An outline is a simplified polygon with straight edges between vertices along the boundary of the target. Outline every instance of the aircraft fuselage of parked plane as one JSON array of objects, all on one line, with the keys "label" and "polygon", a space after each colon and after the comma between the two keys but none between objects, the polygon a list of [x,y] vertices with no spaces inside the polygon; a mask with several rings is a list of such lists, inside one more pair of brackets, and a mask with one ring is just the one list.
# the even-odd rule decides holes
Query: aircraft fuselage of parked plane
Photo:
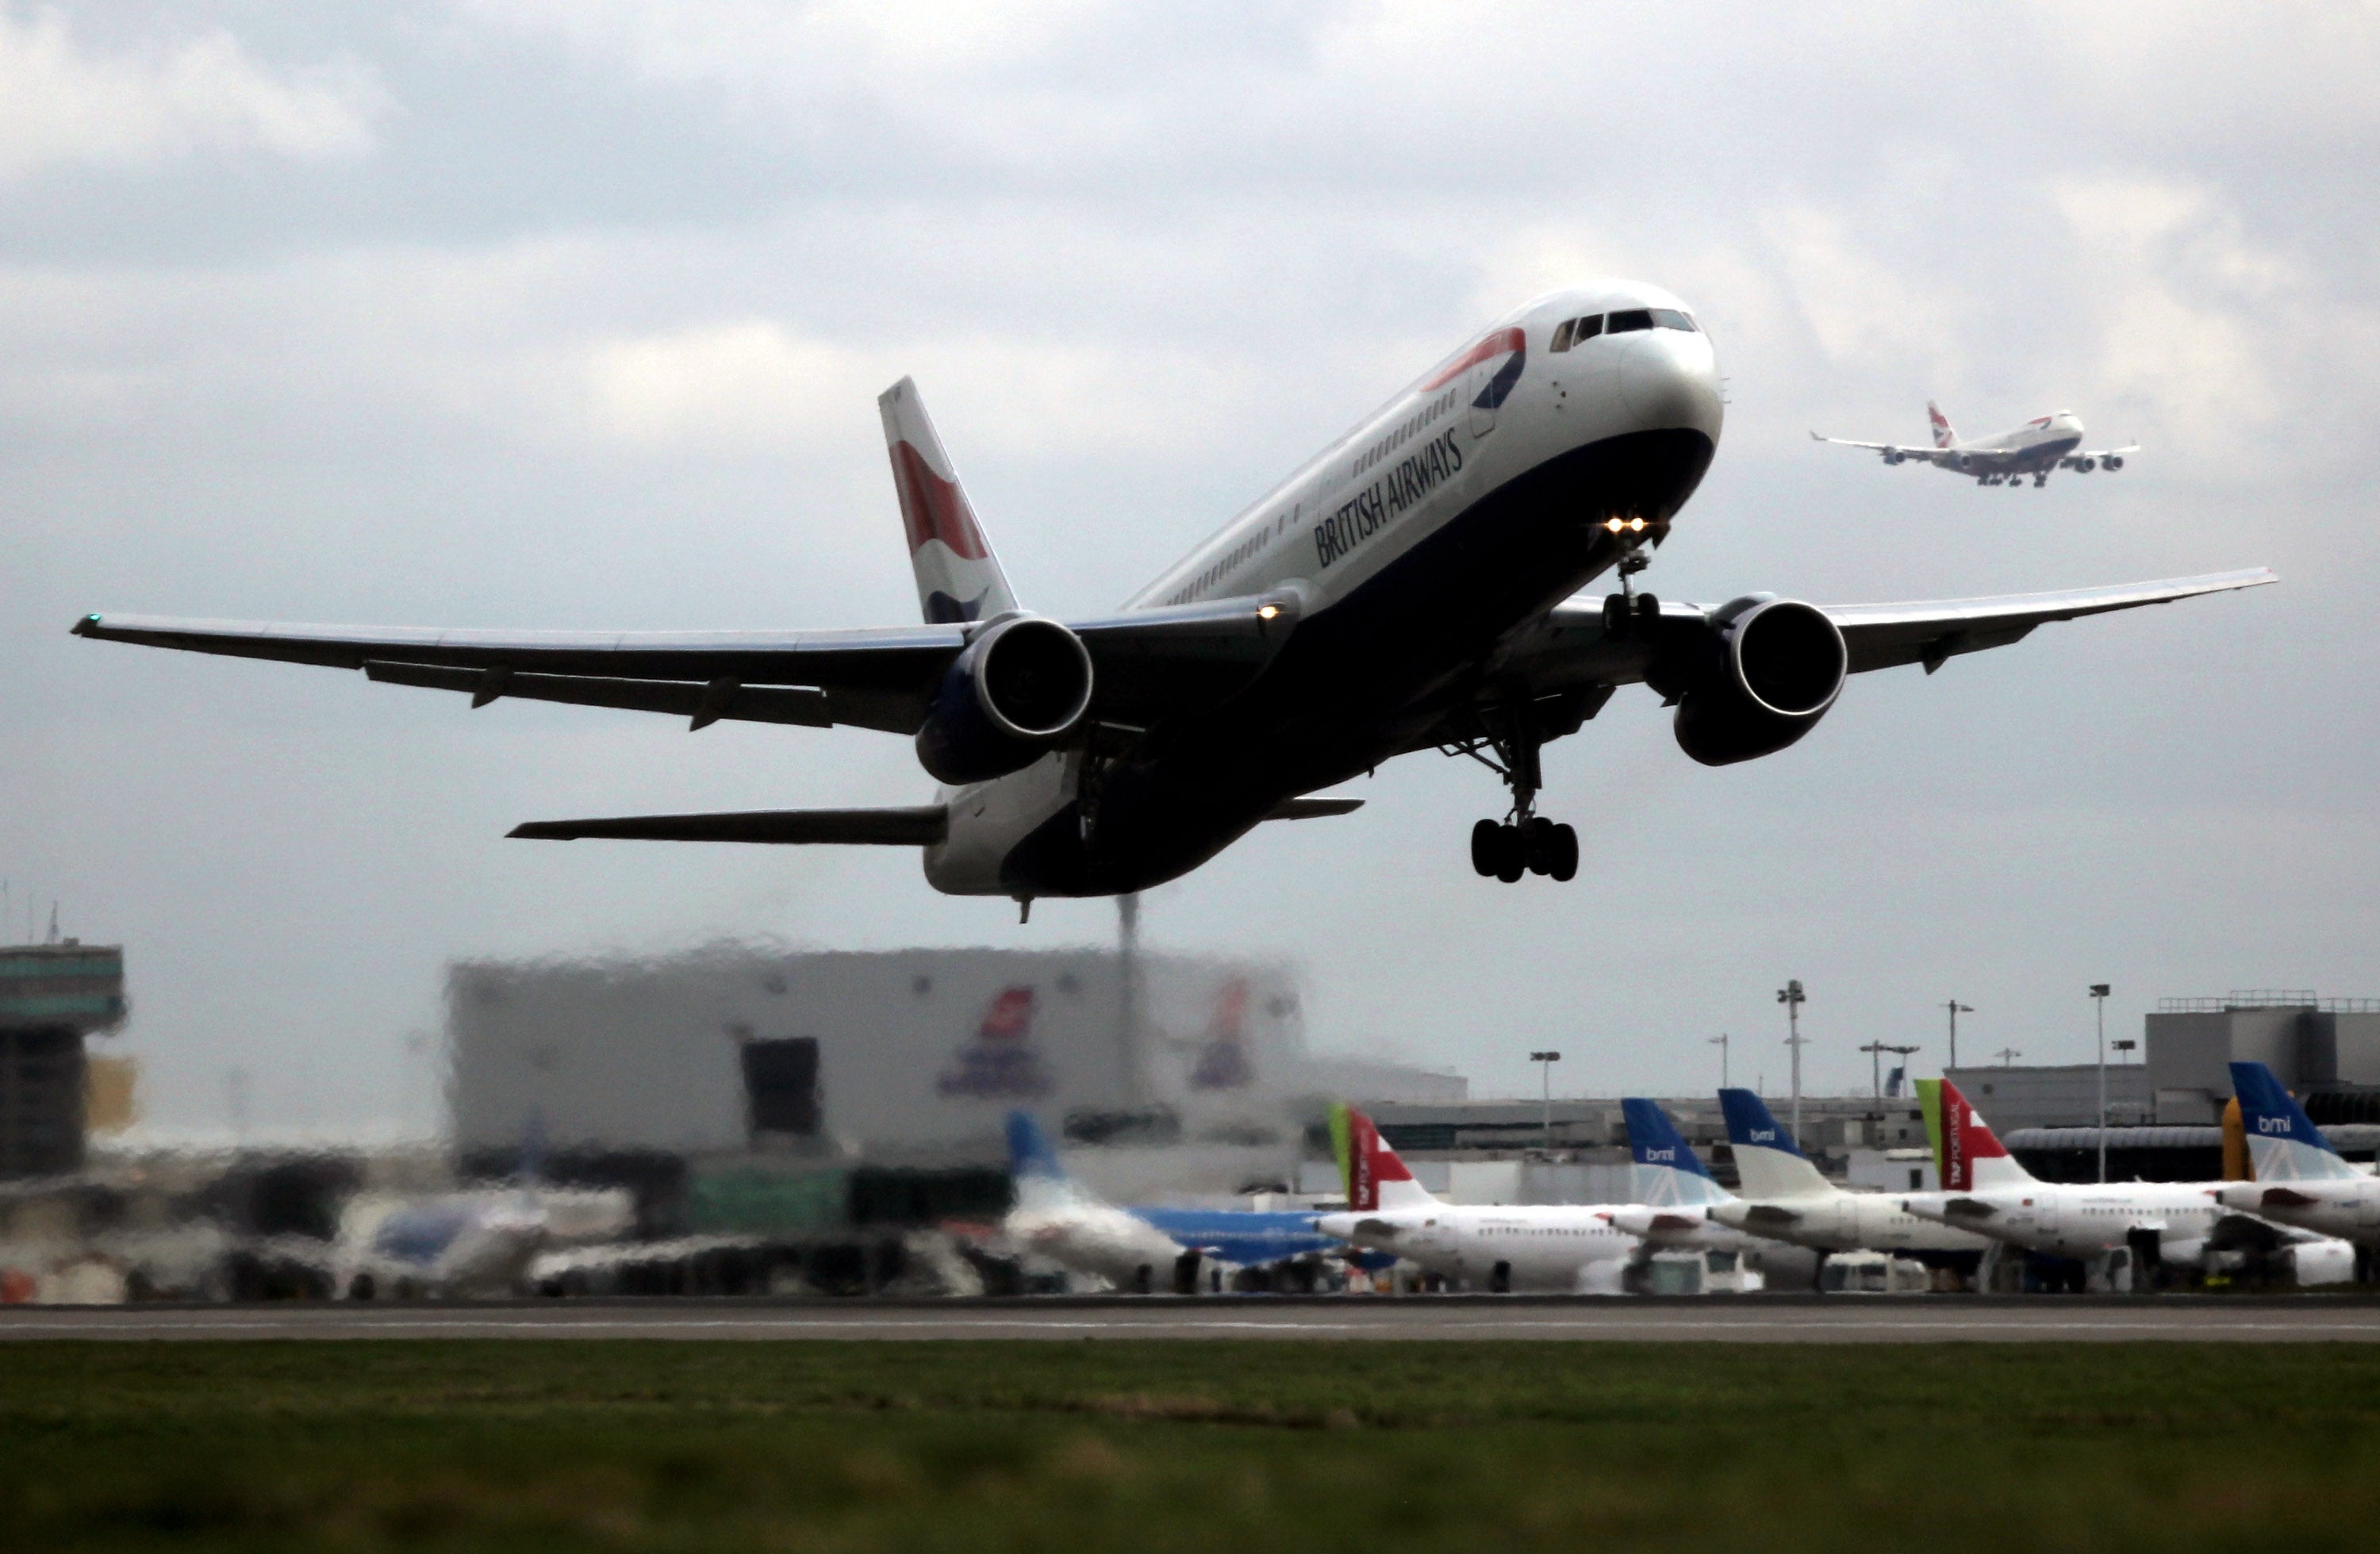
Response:
[{"label": "aircraft fuselage of parked plane", "polygon": [[[1621,685],[1644,682],[1676,707],[1674,736],[1689,757],[1714,766],[1776,753],[1811,731],[1852,674],[2005,645],[2043,623],[2272,581],[2262,569],[2152,584],[1945,602],[1818,607],[1756,592],[1715,606],[1661,602],[1631,581],[1668,536],[1713,459],[1723,415],[1712,343],[1678,298],[1647,285],[1614,282],[1552,293],[1499,320],[1363,419],[1110,615],[1062,621],[1021,608],[909,381],[880,400],[925,623],[920,625],[827,632],[529,633],[283,625],[91,614],[74,628],[85,637],[364,670],[374,680],[468,693],[477,707],[508,697],[675,713],[698,729],[723,719],[872,728],[906,735],[941,787],[932,804],[857,810],[777,810],[540,822],[515,836],[915,845],[938,890],[1018,898],[1130,892],[1184,875],[1267,819],[1344,814],[1362,801],[1314,794],[1404,753],[1433,749],[1482,760],[1510,789],[1508,807],[1472,828],[1473,867],[1507,881],[1577,871],[1577,834],[1537,811],[1542,746],[1577,731]],[[1572,599],[1596,577],[1617,570],[1621,592]]]}]

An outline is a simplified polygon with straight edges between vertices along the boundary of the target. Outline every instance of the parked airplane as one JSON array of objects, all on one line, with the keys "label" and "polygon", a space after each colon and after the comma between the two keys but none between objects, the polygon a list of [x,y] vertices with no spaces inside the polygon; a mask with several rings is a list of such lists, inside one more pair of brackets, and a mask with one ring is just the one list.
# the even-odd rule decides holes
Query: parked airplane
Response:
[{"label": "parked airplane", "polygon": [[2224,1184],[2187,1183],[2060,1184],[2039,1181],[2012,1158],[1954,1084],[1939,1081],[1943,1191],[1901,1196],[1901,1205],[1912,1214],[2038,1253],[2086,1263],[2102,1262],[2119,1248],[2130,1248],[2135,1269],[2155,1270],[2162,1262],[2217,1269],[2227,1252],[2271,1253],[2289,1244],[2301,1283],[2322,1282],[2346,1277],[2352,1265],[2352,1250],[2336,1240],[2298,1246],[2313,1239],[2225,1207],[2216,1198]]},{"label": "parked airplane", "polygon": [[1196,1293],[1204,1270],[1221,1277],[1237,1269],[1284,1264],[1340,1250],[1338,1240],[1317,1231],[1314,1215],[1306,1213],[1117,1207],[1101,1200],[1070,1178],[1038,1126],[1027,1113],[1010,1112],[1006,1123],[1015,1201],[1002,1227],[1014,1244],[1068,1269],[1103,1278],[1123,1291],[1149,1294],[1162,1279],[1175,1293]]},{"label": "parked airplane", "polygon": [[1622,1110],[1630,1144],[1637,1203],[1613,1208],[1612,1223],[1658,1247],[1677,1246],[1742,1255],[1760,1252],[1764,1238],[1731,1226],[1718,1211],[1737,1200],[1718,1183],[1657,1102],[1644,1098],[1622,1098]]},{"label": "parked airplane", "polygon": [[541,1186],[530,1173],[518,1187],[469,1189],[410,1197],[359,1196],[346,1206],[328,1259],[333,1289],[349,1298],[494,1295],[520,1293],[545,1274],[591,1248],[626,1237],[634,1228],[634,1201],[624,1189],[560,1189]]},{"label": "parked airplane", "polygon": [[[1621,686],[1643,681],[1677,708],[1673,735],[1690,758],[1715,766],[1773,754],[1803,738],[1834,705],[1848,674],[2006,645],[2047,622],[2273,582],[2263,569],[2145,584],[1943,602],[1820,607],[1755,592],[1716,605],[1664,603],[1633,585],[1710,466],[1723,421],[1713,346],[1678,298],[1640,283],[1609,282],[1547,295],[1497,321],[1350,430],[1111,614],[1062,621],[1021,608],[911,381],[880,399],[925,625],[816,632],[506,632],[270,625],[91,613],[73,627],[81,637],[356,669],[377,681],[464,692],[480,707],[506,697],[674,713],[698,730],[723,719],[872,728],[912,736],[922,767],[944,784],[932,804],[902,807],[657,816],[531,823],[513,836],[920,846],[929,882],[945,892],[1032,898],[1134,892],[1186,874],[1265,820],[1347,814],[1361,799],[1312,795],[1403,753],[1435,749],[1488,764],[1511,793],[1504,814],[1472,828],[1471,859],[1480,875],[1573,877],[1577,833],[1537,811],[1543,745],[1578,731]],[[1598,600],[1571,596],[1615,569],[1621,590]]]},{"label": "parked airplane", "polygon": [[2051,470],[2061,467],[2087,473],[2103,465],[2110,471],[2122,469],[2125,456],[2139,450],[2137,444],[2101,450],[2079,451],[2085,428],[2073,412],[2063,410],[2034,419],[2019,427],[1989,436],[1961,441],[1938,407],[1930,400],[1926,406],[1933,437],[1929,447],[1828,438],[1814,431],[1810,435],[1815,441],[1879,452],[1887,466],[1916,460],[1962,475],[1973,475],[1980,485],[2007,484],[2013,487],[2029,474],[2035,487],[2046,486]]},{"label": "parked airplane", "polygon": [[1619,1216],[1646,1208],[1635,1204],[1485,1206],[1450,1204],[1422,1187],[1366,1113],[1350,1107],[1333,1111],[1349,1191],[1349,1209],[1318,1218],[1318,1228],[1359,1247],[1396,1255],[1442,1277],[1479,1284],[1495,1293],[1529,1289],[1600,1293],[1620,1293],[1627,1266],[1656,1248],[1734,1250],[1743,1239],[1699,1220],[1655,1227],[1646,1237],[1628,1232],[1616,1222]]},{"label": "parked airplane", "polygon": [[2253,1182],[2225,1184],[2216,1195],[2225,1206],[2355,1244],[2358,1279],[2371,1277],[2375,1252],[2380,1252],[2380,1180],[2344,1159],[2264,1062],[2233,1061],[2230,1067],[2252,1163]]},{"label": "parked airplane", "polygon": [[1928,1265],[1972,1272],[1991,1242],[1978,1234],[1912,1215],[1889,1195],[1850,1192],[1825,1178],[1753,1090],[1728,1087],[1718,1092],[1740,1182],[1740,1196],[1715,1206],[1711,1217],[1737,1229],[1828,1253],[1869,1250],[1912,1257]]}]

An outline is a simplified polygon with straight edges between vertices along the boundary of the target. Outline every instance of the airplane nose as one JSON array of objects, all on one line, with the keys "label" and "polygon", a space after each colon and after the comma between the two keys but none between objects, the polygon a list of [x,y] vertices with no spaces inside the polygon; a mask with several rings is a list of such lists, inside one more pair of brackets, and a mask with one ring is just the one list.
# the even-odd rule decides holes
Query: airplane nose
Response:
[{"label": "airplane nose", "polygon": [[1670,329],[1657,329],[1633,334],[1623,349],[1618,375],[1621,400],[1637,430],[1693,429],[1718,442],[1723,419],[1715,351],[1706,334]]},{"label": "airplane nose", "polygon": [[1356,1217],[1351,1213],[1334,1213],[1318,1216],[1315,1222],[1316,1227],[1320,1233],[1342,1240],[1352,1240]]}]

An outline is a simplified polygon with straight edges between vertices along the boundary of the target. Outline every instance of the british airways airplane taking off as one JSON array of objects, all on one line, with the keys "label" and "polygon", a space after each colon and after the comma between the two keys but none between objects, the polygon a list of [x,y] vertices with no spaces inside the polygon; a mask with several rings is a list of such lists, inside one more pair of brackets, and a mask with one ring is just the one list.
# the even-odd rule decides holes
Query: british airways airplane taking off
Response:
[{"label": "british airways airplane taking off", "polygon": [[[1576,832],[1538,812],[1542,746],[1578,731],[1622,685],[1643,682],[1675,708],[1675,739],[1694,760],[1717,766],[1777,753],[1803,737],[1833,706],[1848,674],[2008,645],[2044,623],[2272,582],[2265,569],[2127,586],[1950,601],[1820,607],[1756,591],[1712,605],[1664,602],[1633,586],[1711,465],[1723,419],[1713,345],[1681,300],[1651,285],[1611,281],[1548,295],[1512,312],[1445,358],[1110,614],[1061,620],[1022,608],[910,381],[880,399],[924,620],[920,625],[811,632],[506,632],[272,625],[92,613],[73,627],[83,637],[360,670],[373,680],[466,693],[476,708],[509,697],[673,713],[698,730],[722,719],[871,728],[911,737],[922,767],[943,784],[932,804],[895,807],[696,814],[528,823],[516,837],[915,845],[938,890],[1031,900],[1137,891],[1188,873],[1266,820],[1347,814],[1361,799],[1314,795],[1402,754],[1433,749],[1482,761],[1510,789],[1507,807],[1472,828],[1471,862],[1481,876],[1572,878],[1579,863]],[[1572,596],[1608,572],[1621,588],[1600,600]]]},{"label": "british airways airplane taking off", "polygon": [[2136,443],[2115,449],[2079,451],[2085,429],[2072,412],[2064,410],[2034,419],[2015,429],[1980,438],[1961,440],[1937,405],[1929,400],[1927,410],[1933,439],[1931,446],[1913,446],[1829,438],[1812,431],[1813,441],[1880,452],[1885,465],[1893,466],[1914,460],[1976,479],[1978,485],[2017,485],[2029,474],[2035,487],[2046,486],[2051,470],[2061,467],[2085,474],[2103,465],[2110,471],[2122,469],[2125,455],[2139,451]]}]

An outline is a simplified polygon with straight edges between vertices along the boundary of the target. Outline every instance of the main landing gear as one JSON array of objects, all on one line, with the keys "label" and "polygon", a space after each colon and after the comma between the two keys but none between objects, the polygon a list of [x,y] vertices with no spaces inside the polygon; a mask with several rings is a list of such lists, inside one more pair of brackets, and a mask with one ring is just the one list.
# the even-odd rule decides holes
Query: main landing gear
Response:
[{"label": "main landing gear", "polygon": [[1475,872],[1484,877],[1494,877],[1506,883],[1517,882],[1524,873],[1535,873],[1564,882],[1575,877],[1579,861],[1579,844],[1575,830],[1568,824],[1554,822],[1541,815],[1499,822],[1486,818],[1475,822],[1471,838],[1471,856]]}]

